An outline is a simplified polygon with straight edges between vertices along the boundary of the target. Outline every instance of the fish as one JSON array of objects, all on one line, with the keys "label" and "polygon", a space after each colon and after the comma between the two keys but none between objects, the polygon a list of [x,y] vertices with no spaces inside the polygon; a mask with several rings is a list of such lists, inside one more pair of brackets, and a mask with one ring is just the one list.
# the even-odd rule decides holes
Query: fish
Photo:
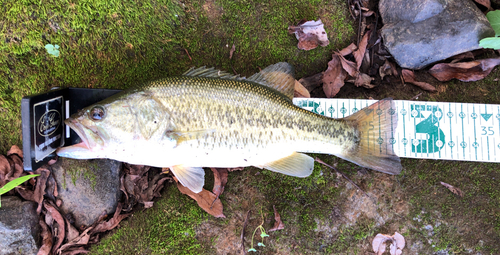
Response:
[{"label": "fish", "polygon": [[58,156],[77,159],[107,158],[129,163],[169,169],[182,185],[197,193],[202,191],[204,184],[204,167],[229,168],[252,166],[292,176],[305,178],[312,173],[315,160],[305,153],[331,154],[367,168],[390,174],[399,174],[402,169],[400,159],[394,152],[389,138],[397,125],[397,115],[382,114],[396,109],[392,99],[383,99],[347,117],[339,119],[329,118],[295,106],[292,102],[295,84],[294,69],[289,63],[281,62],[269,66],[247,78],[211,68],[202,67],[189,70],[182,75],[163,78],[134,86],[77,112],[64,121],[81,139],[81,143],[59,148],[56,152]]}]

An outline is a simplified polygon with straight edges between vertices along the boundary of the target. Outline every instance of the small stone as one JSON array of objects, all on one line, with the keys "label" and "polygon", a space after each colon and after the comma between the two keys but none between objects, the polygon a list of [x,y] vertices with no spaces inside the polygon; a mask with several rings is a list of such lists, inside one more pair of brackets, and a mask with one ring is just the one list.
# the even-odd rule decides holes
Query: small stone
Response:
[{"label": "small stone", "polygon": [[60,209],[63,215],[72,215],[75,220],[75,226],[79,227],[92,225],[103,213],[108,214],[113,214],[116,209],[117,204],[121,194],[119,173],[122,167],[122,163],[117,161],[105,159],[83,160],[77,160],[65,158],[59,158],[58,162],[51,166],[53,176],[57,183],[58,194],[57,198],[62,201]]},{"label": "small stone", "polygon": [[38,223],[39,217],[36,211],[38,205],[34,202],[28,201],[23,201],[19,198],[15,196],[1,196],[0,221],[0,254],[36,254],[41,245],[41,229]]},{"label": "small stone", "polygon": [[484,14],[469,0],[418,0],[414,1],[392,0],[380,0],[379,9],[384,23],[382,34],[385,46],[401,67],[411,69],[420,69],[430,64],[450,57],[465,52],[481,48],[478,43],[482,38],[494,36],[494,32]]}]

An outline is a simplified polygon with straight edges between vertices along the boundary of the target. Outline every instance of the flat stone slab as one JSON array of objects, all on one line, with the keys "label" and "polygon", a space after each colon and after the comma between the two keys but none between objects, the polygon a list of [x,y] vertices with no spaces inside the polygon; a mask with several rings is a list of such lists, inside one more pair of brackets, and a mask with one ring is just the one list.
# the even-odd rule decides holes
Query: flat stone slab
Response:
[{"label": "flat stone slab", "polygon": [[39,217],[36,211],[38,205],[34,202],[28,201],[23,201],[19,198],[15,196],[1,196],[0,221],[0,254],[37,254],[38,250],[41,245],[41,229],[39,225]]},{"label": "flat stone slab", "polygon": [[417,0],[413,1],[401,0],[381,0],[378,5],[384,25],[381,31],[385,46],[402,68],[420,69],[430,64],[450,57],[465,52],[481,48],[478,43],[482,38],[491,36],[495,34],[486,17],[471,0]]},{"label": "flat stone slab", "polygon": [[122,163],[117,161],[105,159],[85,160],[77,160],[65,158],[59,158],[55,165],[51,166],[53,176],[57,183],[58,194],[57,199],[62,199],[62,204],[60,208],[64,216],[71,214],[74,218],[76,227],[88,226],[97,221],[102,214],[114,214],[117,204],[121,194],[120,187],[120,171],[122,167]]}]

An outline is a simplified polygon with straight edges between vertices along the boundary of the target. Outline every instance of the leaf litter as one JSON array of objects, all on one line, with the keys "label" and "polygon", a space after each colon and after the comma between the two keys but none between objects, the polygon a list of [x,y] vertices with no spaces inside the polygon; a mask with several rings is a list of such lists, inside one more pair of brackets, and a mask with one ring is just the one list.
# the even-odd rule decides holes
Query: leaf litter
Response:
[{"label": "leaf litter", "polygon": [[403,236],[397,232],[395,232],[395,234],[391,236],[383,234],[380,234],[380,233],[376,235],[372,242],[372,247],[376,255],[381,255],[385,252],[386,246],[386,242],[390,242],[390,250],[389,250],[391,255],[400,255],[405,246],[405,240]]},{"label": "leaf litter", "polygon": [[289,34],[295,34],[296,38],[299,40],[298,44],[298,48],[304,50],[310,50],[315,48],[319,46],[325,46],[329,45],[328,35],[324,29],[324,25],[320,19],[316,21],[307,21],[304,19],[299,22],[296,26],[289,26],[288,29]]},{"label": "leaf litter", "polygon": [[[146,208],[153,205],[153,199],[160,196],[160,192],[166,181],[173,180],[168,176],[160,174],[160,170],[151,167],[124,164],[121,179],[121,189],[124,194],[124,203],[119,202],[113,215],[107,220],[108,216],[104,211],[98,221],[91,226],[84,229],[79,229],[74,226],[74,219],[69,215],[62,215],[59,209],[62,201],[57,198],[57,186],[48,165],[42,166],[34,172],[27,172],[23,171],[22,151],[15,145],[4,155],[0,155],[0,187],[9,181],[18,177],[33,174],[40,174],[37,177],[23,183],[7,193],[9,195],[16,193],[26,200],[38,203],[37,213],[41,215],[39,223],[41,228],[42,245],[39,250],[38,255],[57,254],[81,254],[88,253],[89,244],[98,243],[100,234],[117,227],[121,221],[129,216],[133,207],[138,204],[143,204]],[[227,178],[223,183],[222,187],[227,182]]]}]

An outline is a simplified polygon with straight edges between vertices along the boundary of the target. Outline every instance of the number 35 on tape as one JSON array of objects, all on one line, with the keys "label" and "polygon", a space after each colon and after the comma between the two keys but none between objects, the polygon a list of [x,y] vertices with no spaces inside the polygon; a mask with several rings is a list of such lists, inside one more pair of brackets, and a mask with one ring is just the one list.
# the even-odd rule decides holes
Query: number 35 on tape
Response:
[{"label": "number 35 on tape", "polygon": [[[500,162],[500,105],[465,103],[426,102],[394,100],[396,109],[390,109],[386,114],[397,114],[398,124],[392,135],[389,139],[395,153],[400,157],[438,159],[474,161],[493,162]],[[322,115],[334,118],[342,118],[376,102],[376,100],[350,99],[327,99],[305,98],[294,98],[294,104],[303,108]]]}]

